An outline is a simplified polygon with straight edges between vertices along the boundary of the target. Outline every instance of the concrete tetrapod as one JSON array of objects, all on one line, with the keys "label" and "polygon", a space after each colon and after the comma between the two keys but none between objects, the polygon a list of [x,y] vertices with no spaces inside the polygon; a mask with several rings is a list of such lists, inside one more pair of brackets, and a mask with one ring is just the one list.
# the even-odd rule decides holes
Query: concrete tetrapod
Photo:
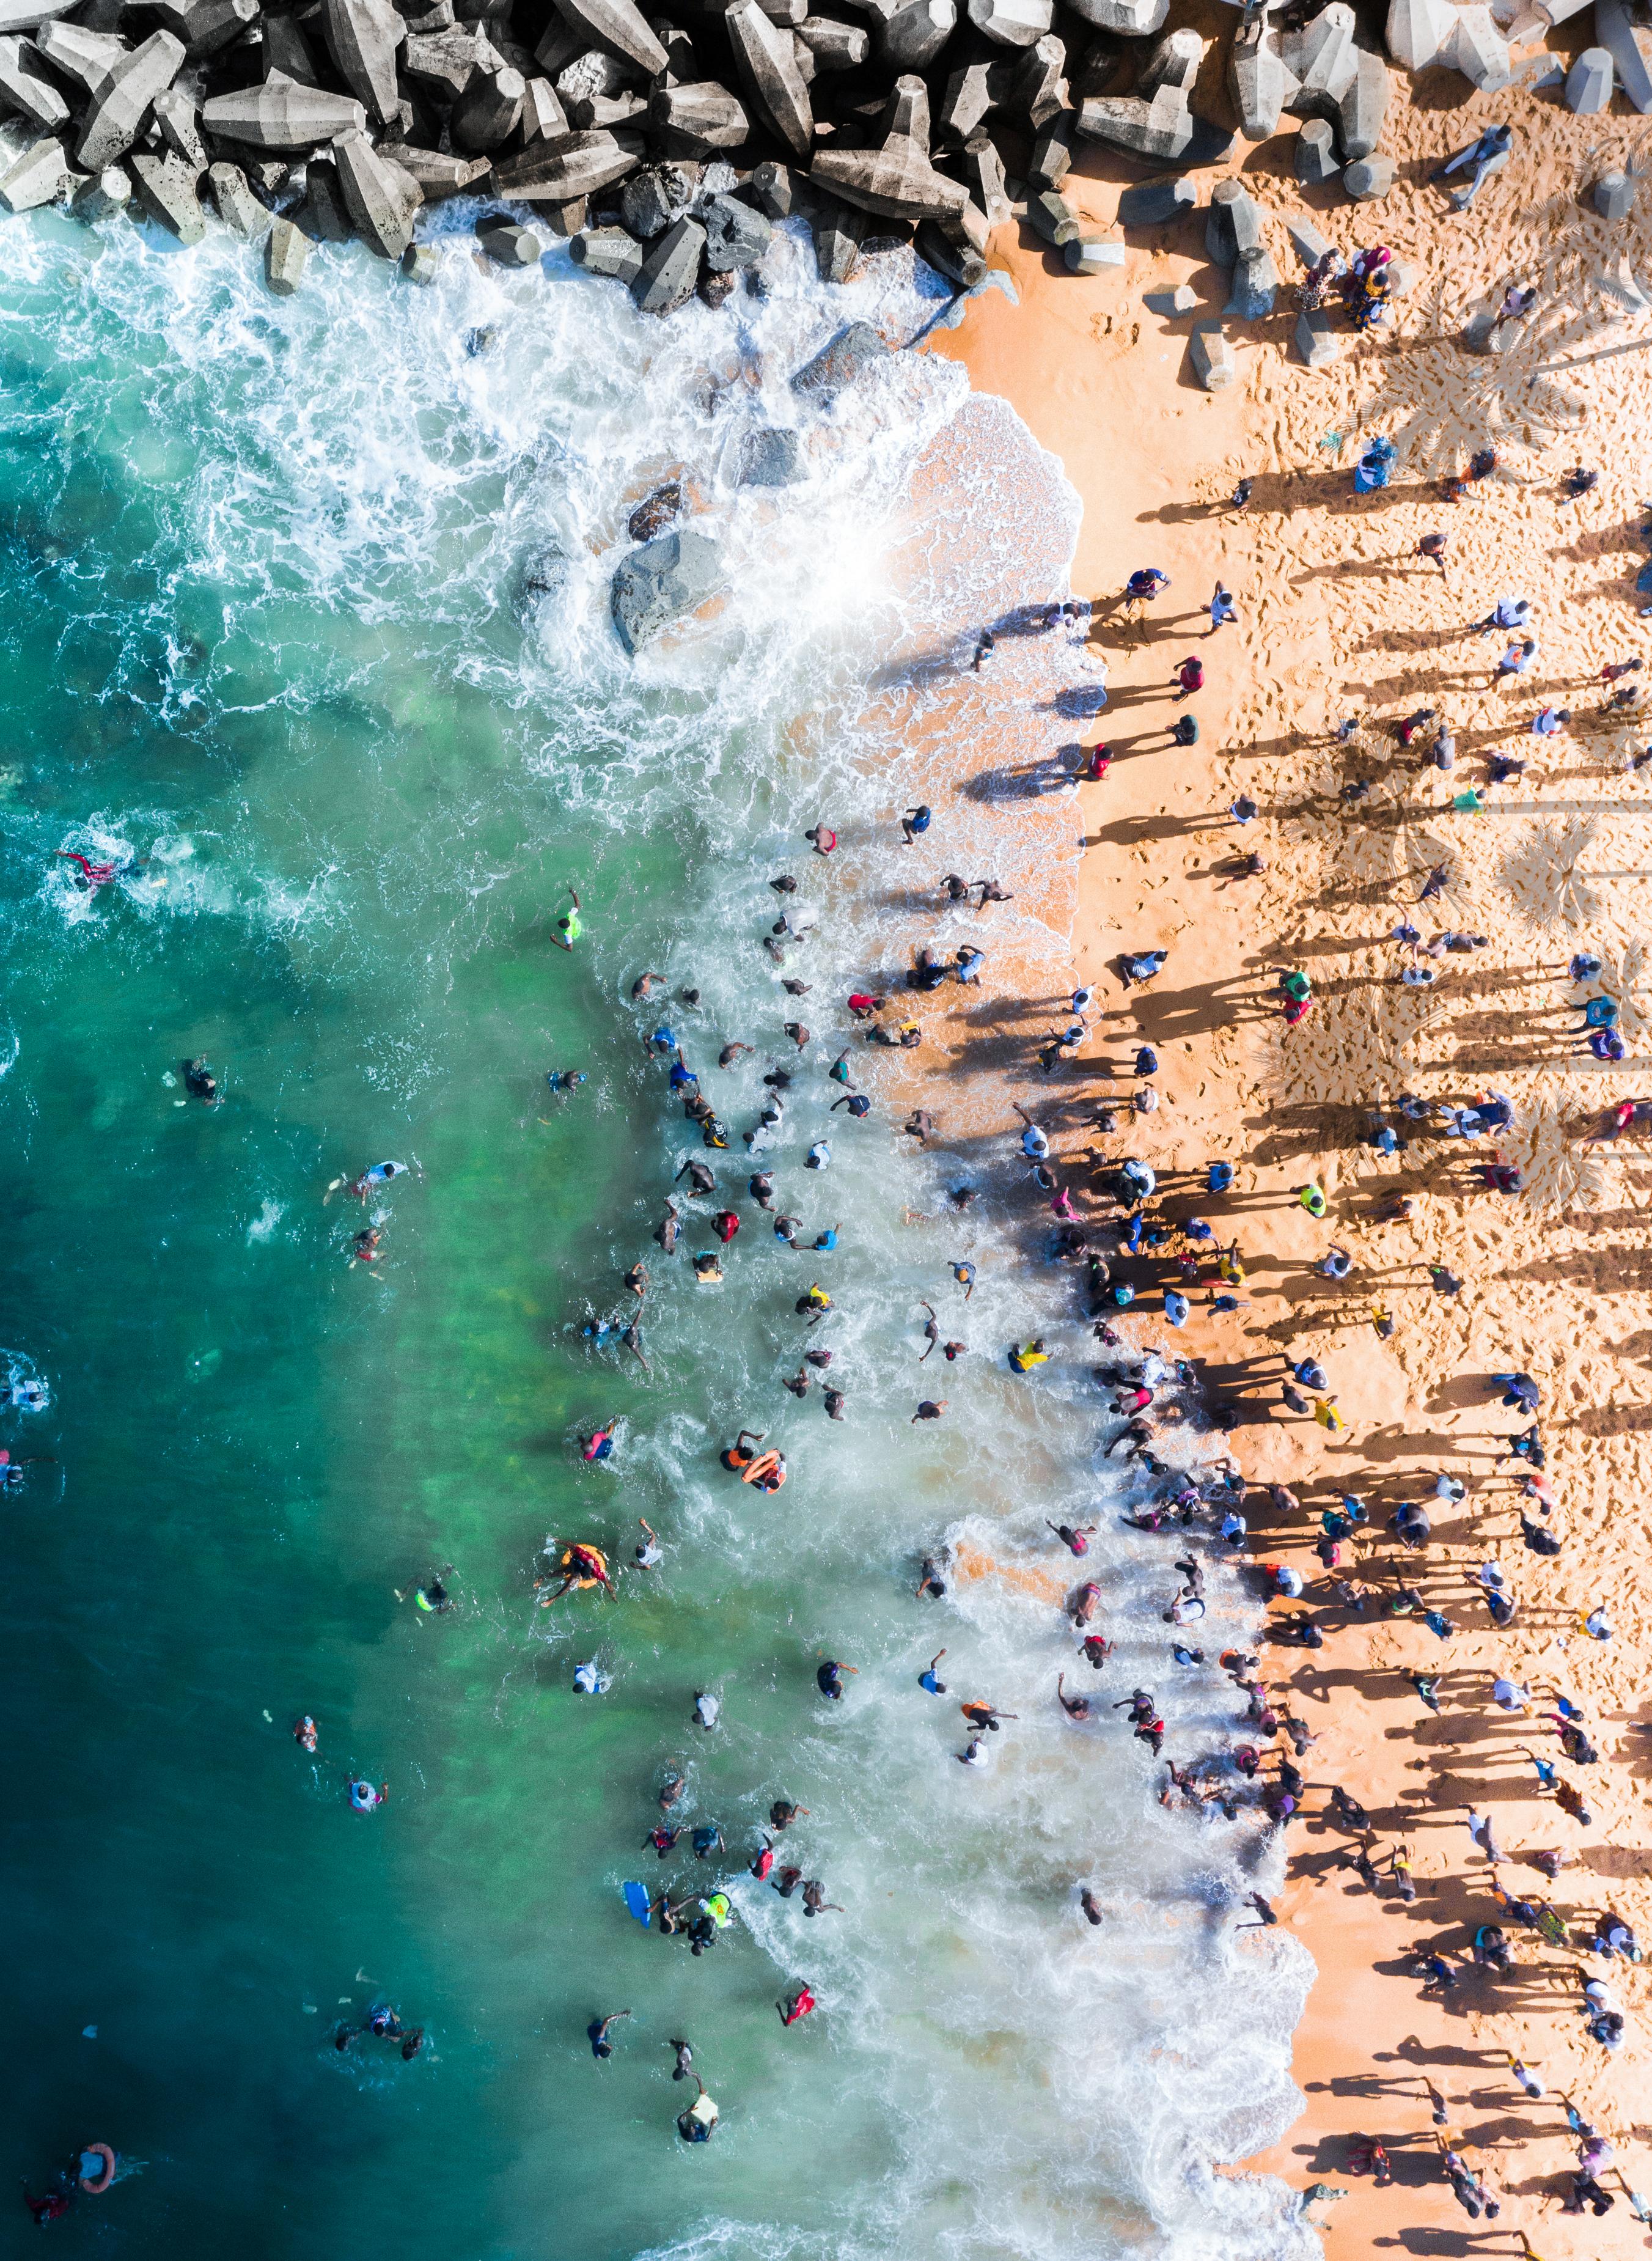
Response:
[{"label": "concrete tetrapod", "polygon": [[199,243],[206,232],[199,193],[200,174],[186,161],[173,152],[161,157],[140,151],[128,161],[136,197],[149,216],[173,233],[186,247]]},{"label": "concrete tetrapod", "polygon": [[203,105],[203,122],[209,133],[262,149],[302,152],[318,148],[341,133],[364,129],[367,120],[363,104],[350,97],[303,84],[274,72],[258,87],[211,98]]},{"label": "concrete tetrapod", "polygon": [[601,131],[572,133],[557,140],[537,143],[493,169],[498,194],[513,201],[542,201],[562,204],[593,195],[630,173],[642,162],[643,144],[634,136],[621,138]]},{"label": "concrete tetrapod", "polygon": [[75,147],[75,161],[83,172],[99,172],[131,150],[150,104],[170,87],[183,65],[183,42],[169,32],[153,32],[143,44],[124,55],[93,87],[93,101]]},{"label": "concrete tetrapod", "polygon": [[266,247],[266,278],[269,289],[277,295],[290,296],[298,289],[309,254],[309,240],[294,224],[284,217],[275,219]]},{"label": "concrete tetrapod", "polygon": [[0,177],[0,200],[13,212],[32,209],[54,202],[68,191],[76,178],[61,143],[54,139],[42,139],[26,147]]},{"label": "concrete tetrapod", "polygon": [[405,20],[388,0],[323,0],[322,17],[327,46],[341,76],[377,124],[386,124],[396,116],[400,97],[397,78],[397,51],[405,35]]},{"label": "concrete tetrapod", "polygon": [[1053,0],[966,0],[969,20],[986,38],[998,45],[1017,48],[1028,47],[1052,30],[1053,19]]},{"label": "concrete tetrapod", "polygon": [[798,69],[790,34],[770,24],[756,0],[735,0],[723,18],[739,74],[758,114],[774,133],[801,158],[808,158],[814,146],[814,122],[808,90]]},{"label": "concrete tetrapod", "polygon": [[272,215],[255,196],[240,166],[218,162],[208,168],[208,183],[218,214],[233,233],[247,242],[261,241],[272,224]]},{"label": "concrete tetrapod", "polygon": [[1565,82],[1564,98],[1569,109],[1577,115],[1595,115],[1609,110],[1614,89],[1614,68],[1611,53],[1602,47],[1591,47],[1583,51],[1573,64]]},{"label": "concrete tetrapod", "polygon": [[650,119],[657,128],[676,136],[686,147],[705,152],[738,147],[749,138],[750,127],[746,113],[736,97],[714,80],[656,88],[650,100]]},{"label": "concrete tetrapod", "polygon": [[1070,0],[1075,13],[1096,28],[1131,38],[1148,37],[1160,31],[1167,18],[1169,0]]},{"label": "concrete tetrapod", "polygon": [[0,37],[0,97],[32,124],[49,132],[68,125],[70,109],[55,79],[51,76],[33,43],[19,34]]},{"label": "concrete tetrapod", "polygon": [[645,77],[652,78],[665,71],[669,60],[664,47],[633,0],[555,0],[557,12],[585,44],[593,44],[634,65]]},{"label": "concrete tetrapod", "polygon": [[1214,392],[1229,389],[1238,379],[1238,363],[1232,347],[1217,325],[1199,325],[1189,334],[1189,358],[1196,377],[1207,391]]},{"label": "concrete tetrapod", "polygon": [[686,217],[679,220],[650,247],[633,287],[633,296],[641,312],[664,315],[673,312],[692,296],[699,279],[707,233],[699,222]]},{"label": "concrete tetrapod", "polygon": [[387,260],[399,261],[412,240],[413,218],[423,198],[417,181],[371,145],[363,131],[339,137],[333,145],[340,187],[347,212],[357,233],[371,249]]},{"label": "concrete tetrapod", "polygon": [[1598,39],[1612,55],[1619,83],[1626,97],[1643,114],[1652,111],[1652,77],[1635,37],[1625,0],[1595,0],[1595,29]]}]

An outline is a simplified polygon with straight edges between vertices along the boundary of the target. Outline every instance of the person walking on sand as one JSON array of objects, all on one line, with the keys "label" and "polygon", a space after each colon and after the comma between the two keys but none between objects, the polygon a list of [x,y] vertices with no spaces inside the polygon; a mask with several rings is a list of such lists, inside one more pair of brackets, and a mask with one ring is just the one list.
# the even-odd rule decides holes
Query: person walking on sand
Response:
[{"label": "person walking on sand", "polygon": [[1203,663],[1196,656],[1189,656],[1180,664],[1172,680],[1178,687],[1174,694],[1177,700],[1194,695],[1204,687],[1204,671]]},{"label": "person walking on sand", "polygon": [[1426,534],[1419,540],[1416,554],[1424,560],[1438,565],[1442,578],[1446,577],[1446,563],[1447,538],[1444,533],[1436,531]]},{"label": "person walking on sand", "polygon": [[932,811],[928,805],[920,804],[908,808],[901,817],[901,827],[903,836],[903,844],[911,845],[917,836],[928,831],[932,821]]},{"label": "person walking on sand", "polygon": [[1211,624],[1208,634],[1213,634],[1222,626],[1237,622],[1237,609],[1231,592],[1219,580],[1216,585],[1208,609]]}]

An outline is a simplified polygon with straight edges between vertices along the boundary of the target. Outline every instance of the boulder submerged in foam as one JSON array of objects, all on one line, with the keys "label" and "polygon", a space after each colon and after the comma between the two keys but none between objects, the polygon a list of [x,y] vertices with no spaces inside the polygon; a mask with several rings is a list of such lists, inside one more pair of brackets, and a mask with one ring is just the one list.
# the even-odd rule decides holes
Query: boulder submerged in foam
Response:
[{"label": "boulder submerged in foam", "polygon": [[614,571],[611,589],[611,611],[615,628],[627,651],[634,656],[645,642],[690,615],[722,592],[726,585],[720,552],[710,538],[687,530],[664,534],[631,552]]},{"label": "boulder submerged in foam", "polygon": [[798,394],[829,399],[854,382],[866,369],[888,355],[889,348],[877,331],[864,321],[849,324],[790,378],[791,389]]}]

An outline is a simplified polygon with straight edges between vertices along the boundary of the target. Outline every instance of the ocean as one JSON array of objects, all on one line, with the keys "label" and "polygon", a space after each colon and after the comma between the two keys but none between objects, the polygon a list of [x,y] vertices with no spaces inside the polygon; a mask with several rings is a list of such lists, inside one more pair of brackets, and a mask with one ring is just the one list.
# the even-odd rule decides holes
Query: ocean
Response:
[{"label": "ocean", "polygon": [[[6,1820],[11,2176],[34,2190],[83,2143],[111,2143],[121,2175],[52,2233],[134,2261],[356,2253],[389,2238],[426,2261],[894,2261],[1238,2260],[1317,2250],[1277,2186],[1213,2175],[1289,2122],[1289,2042],[1311,1968],[1288,1939],[1231,1932],[1253,1841],[1160,1809],[1155,1770],[1112,1714],[1076,1727],[1053,1701],[1059,1669],[1110,1704],[1146,1676],[1184,1743],[1231,1731],[1228,1683],[1167,1662],[1166,1546],[1131,1531],[1067,1269],[1045,1262],[1008,1110],[961,1096],[927,1152],[899,1133],[912,1087],[856,1037],[840,1001],[918,938],[974,938],[975,914],[912,915],[916,896],[966,854],[1011,886],[991,946],[1060,980],[1072,811],[1057,771],[1065,650],[1049,638],[1002,644],[978,719],[1003,754],[938,847],[899,845],[911,745],[949,713],[979,624],[1066,589],[1077,499],[1011,413],[937,357],[894,355],[830,412],[798,406],[786,380],[851,314],[904,342],[944,305],[936,280],[893,248],[835,294],[788,239],[759,298],[653,323],[555,254],[527,276],[483,266],[459,233],[434,289],[416,291],[360,250],[321,251],[285,303],[225,233],[186,255],[152,231],[34,215],[0,222],[0,635],[5,641],[0,1130],[11,1195],[4,1662],[14,1761]],[[630,661],[607,625],[607,585],[638,498],[679,472],[729,570],[719,614]],[[1084,1516],[1118,1654],[1095,1676],[1038,1583],[1069,1568],[1044,1525]],[[531,1584],[548,1537],[629,1561],[646,1517],[663,1562],[542,1609]],[[734,1920],[702,1957],[627,1914],[622,1884],[729,1896]],[[804,1230],[788,1250],[743,1192],[767,1070],[794,1074],[763,1160]],[[747,1873],[776,1797],[808,1809],[779,1844],[838,1908],[815,1917]],[[740,440],[769,419],[800,426],[809,477],[792,490],[736,489]],[[730,1129],[727,1152],[703,1150],[646,1039],[667,1027]],[[760,1497],[718,1464],[743,1424],[786,1450],[788,1486]],[[668,1772],[724,1850],[645,1847]],[[690,1154],[717,1172],[669,1258],[649,1238]],[[709,2144],[678,2140],[677,2037],[722,2112]],[[826,1343],[847,1418],[780,1389],[806,1343]],[[941,1389],[918,1360],[924,1298],[972,1345]],[[688,1272],[723,1195],[742,1220],[716,1289]],[[636,1259],[650,1266],[638,1363],[609,1331]],[[980,1696],[1016,1714],[970,1769],[958,1701]],[[418,2056],[339,2029],[382,2003],[426,2036]],[[787,949],[800,1003],[759,944],[783,908],[814,932]],[[1023,1380],[1002,1353],[1038,1328],[1063,1355]],[[362,1204],[332,1184],[387,1158],[408,1168]],[[1215,1579],[1209,1647],[1243,1633],[1244,1603]],[[840,1047],[872,1115],[830,1114]],[[593,2062],[586,2022],[622,2008],[612,2060]],[[819,1279],[835,1309],[808,1335],[793,1303]],[[820,2009],[788,2031],[774,2006],[807,1979]],[[205,1055],[222,1104],[190,1097],[182,1063]],[[841,1705],[816,1690],[823,1656],[855,1666]],[[618,1416],[617,1451],[587,1466],[579,1439]],[[950,1566],[943,1599],[914,1595],[926,1551]],[[585,928],[571,953],[555,946],[571,884]],[[824,818],[844,843],[822,865],[800,836]],[[61,850],[121,870],[90,891]],[[356,1776],[388,1786],[377,1812],[350,1810]],[[916,1684],[943,1647],[945,1701]]]}]

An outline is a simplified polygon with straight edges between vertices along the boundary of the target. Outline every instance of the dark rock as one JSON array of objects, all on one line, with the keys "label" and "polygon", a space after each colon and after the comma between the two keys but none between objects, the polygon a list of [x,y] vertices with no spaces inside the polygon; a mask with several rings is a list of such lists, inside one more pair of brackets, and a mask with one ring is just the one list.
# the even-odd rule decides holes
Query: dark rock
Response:
[{"label": "dark rock", "polygon": [[742,445],[738,484],[744,486],[781,486],[797,483],[808,477],[797,432],[774,427],[747,433]]},{"label": "dark rock", "polygon": [[729,271],[756,267],[765,255],[773,237],[772,225],[758,210],[732,197],[719,195],[706,198],[700,211],[706,233],[706,263],[712,271]]},{"label": "dark rock", "polygon": [[647,543],[665,531],[680,514],[684,499],[682,484],[679,481],[670,481],[653,490],[630,513],[627,525],[628,537],[635,543]]},{"label": "dark rock", "polygon": [[651,240],[687,213],[700,190],[699,171],[677,163],[646,167],[630,175],[624,183],[620,197],[621,214],[627,229],[642,241]]},{"label": "dark rock", "polygon": [[724,305],[738,287],[736,272],[733,270],[720,270],[702,266],[696,286],[698,295],[705,304],[715,310]]},{"label": "dark rock", "polygon": [[712,540],[689,531],[668,533],[633,551],[617,568],[612,583],[611,610],[616,630],[628,652],[634,654],[649,640],[699,609],[726,586],[719,552]]},{"label": "dark rock", "polygon": [[792,390],[801,396],[829,399],[854,382],[866,369],[887,355],[889,349],[879,334],[865,322],[854,322],[847,326],[790,379]]}]

